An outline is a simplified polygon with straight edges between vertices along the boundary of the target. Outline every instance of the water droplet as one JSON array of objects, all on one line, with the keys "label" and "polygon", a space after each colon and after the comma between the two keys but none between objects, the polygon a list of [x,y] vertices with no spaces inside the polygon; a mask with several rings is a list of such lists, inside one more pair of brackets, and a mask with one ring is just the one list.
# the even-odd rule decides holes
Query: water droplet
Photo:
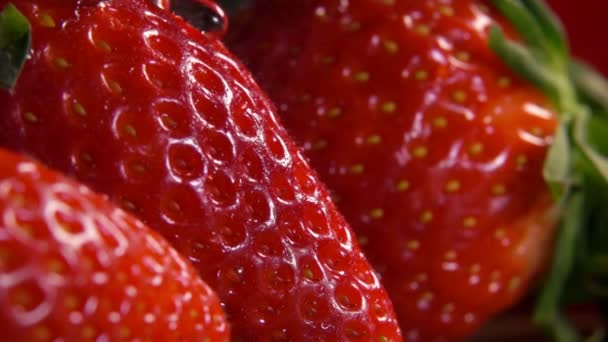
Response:
[{"label": "water droplet", "polygon": [[220,6],[209,0],[173,0],[170,6],[172,12],[182,17],[193,26],[203,31],[217,34],[221,37],[224,36],[228,28],[228,19],[226,14]]}]

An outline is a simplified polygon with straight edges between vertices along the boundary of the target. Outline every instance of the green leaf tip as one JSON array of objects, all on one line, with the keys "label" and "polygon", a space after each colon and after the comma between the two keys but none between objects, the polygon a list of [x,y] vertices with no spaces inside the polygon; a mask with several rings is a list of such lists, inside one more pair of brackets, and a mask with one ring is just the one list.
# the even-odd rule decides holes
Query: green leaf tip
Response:
[{"label": "green leaf tip", "polygon": [[0,88],[11,89],[16,83],[24,64],[31,45],[31,28],[27,19],[13,4],[8,4],[0,13]]}]

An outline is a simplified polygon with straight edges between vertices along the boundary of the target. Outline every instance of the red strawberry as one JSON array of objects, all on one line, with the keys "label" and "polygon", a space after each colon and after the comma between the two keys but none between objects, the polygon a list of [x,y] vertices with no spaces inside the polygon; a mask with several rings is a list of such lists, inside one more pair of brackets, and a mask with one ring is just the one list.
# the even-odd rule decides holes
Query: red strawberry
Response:
[{"label": "red strawberry", "polygon": [[230,40],[235,52],[248,63],[279,108],[286,127],[304,147],[315,168],[334,192],[339,207],[359,235],[359,241],[392,297],[406,341],[430,341],[434,338],[456,339],[469,334],[494,313],[504,310],[524,295],[550,250],[556,219],[542,169],[557,121],[549,99],[533,86],[513,74],[489,47],[488,34],[490,26],[500,25],[514,37],[514,31],[489,3],[471,0],[372,0],[350,1],[322,0],[298,1],[259,1],[243,14]]},{"label": "red strawberry", "polygon": [[401,340],[390,300],[354,240],[351,230],[332,204],[326,191],[278,122],[271,105],[239,62],[235,61],[215,36],[199,32],[179,18],[142,0],[74,1],[51,2],[13,1],[32,23],[33,47],[20,78],[11,91],[0,92],[0,144],[24,151],[77,178],[139,216],[147,224],[162,233],[187,258],[218,293],[229,316],[234,338],[255,341],[283,340],[330,341],[346,336],[354,340]]},{"label": "red strawberry", "polygon": [[201,281],[196,272],[167,242],[136,219],[117,208],[103,197],[31,160],[0,149],[0,329],[4,341],[55,341],[148,340],[229,341],[229,330],[219,300],[209,287]]}]

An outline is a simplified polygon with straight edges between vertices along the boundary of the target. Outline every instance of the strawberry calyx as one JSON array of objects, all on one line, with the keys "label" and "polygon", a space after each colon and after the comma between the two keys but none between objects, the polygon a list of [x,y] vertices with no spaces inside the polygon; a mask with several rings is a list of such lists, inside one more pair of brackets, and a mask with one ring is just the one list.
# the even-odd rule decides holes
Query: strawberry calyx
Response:
[{"label": "strawberry calyx", "polygon": [[561,314],[560,306],[572,291],[579,292],[576,297],[605,298],[608,285],[605,281],[608,270],[608,249],[600,242],[608,239],[608,214],[602,208],[608,197],[608,82],[589,67],[571,58],[565,32],[559,20],[543,0],[493,0],[494,5],[513,25],[521,37],[522,43],[508,40],[500,28],[493,26],[489,34],[489,46],[513,71],[539,88],[550,98],[559,114],[560,123],[545,162],[544,177],[553,193],[561,218],[552,264],[540,293],[535,312],[535,321],[547,329],[557,341],[580,341],[581,337],[573,326]]},{"label": "strawberry calyx", "polygon": [[31,28],[29,23],[26,18],[22,15],[14,5],[8,4],[0,13],[0,88],[10,89],[14,86],[21,72],[31,45]]}]

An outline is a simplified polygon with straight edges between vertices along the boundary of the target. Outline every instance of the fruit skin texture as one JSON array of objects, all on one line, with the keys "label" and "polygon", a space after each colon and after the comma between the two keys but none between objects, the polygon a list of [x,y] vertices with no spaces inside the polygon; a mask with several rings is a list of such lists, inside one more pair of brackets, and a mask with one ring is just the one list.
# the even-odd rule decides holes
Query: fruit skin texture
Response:
[{"label": "fruit skin texture", "polygon": [[273,108],[247,72],[213,35],[202,34],[171,14],[142,0],[110,1],[75,2],[12,1],[30,20],[33,27],[33,50],[13,91],[0,93],[0,144],[32,155],[105,194],[159,232],[190,261],[219,296],[226,308],[234,340],[263,341],[273,340],[314,341],[343,339],[400,341],[399,331],[389,298],[361,252],[348,225],[333,206],[327,192],[277,121]]},{"label": "fruit skin texture", "polygon": [[52,341],[60,338],[67,341],[144,339],[205,341],[229,341],[229,328],[218,297],[199,277],[195,270],[161,237],[138,220],[112,204],[105,198],[30,159],[0,149],[0,276],[0,329],[6,341]]},{"label": "fruit skin texture", "polygon": [[470,334],[491,315],[512,305],[525,293],[544,261],[553,239],[554,223],[549,193],[542,176],[542,167],[557,119],[544,96],[514,76],[488,48],[487,32],[490,25],[497,22],[513,37],[513,32],[485,1],[445,1],[366,0],[346,2],[319,0],[313,1],[256,1],[252,8],[236,17],[228,45],[244,60],[278,106],[285,126],[303,147],[312,164],[335,195],[339,208],[356,231],[363,249],[378,272],[394,303],[405,340],[457,339]]}]

